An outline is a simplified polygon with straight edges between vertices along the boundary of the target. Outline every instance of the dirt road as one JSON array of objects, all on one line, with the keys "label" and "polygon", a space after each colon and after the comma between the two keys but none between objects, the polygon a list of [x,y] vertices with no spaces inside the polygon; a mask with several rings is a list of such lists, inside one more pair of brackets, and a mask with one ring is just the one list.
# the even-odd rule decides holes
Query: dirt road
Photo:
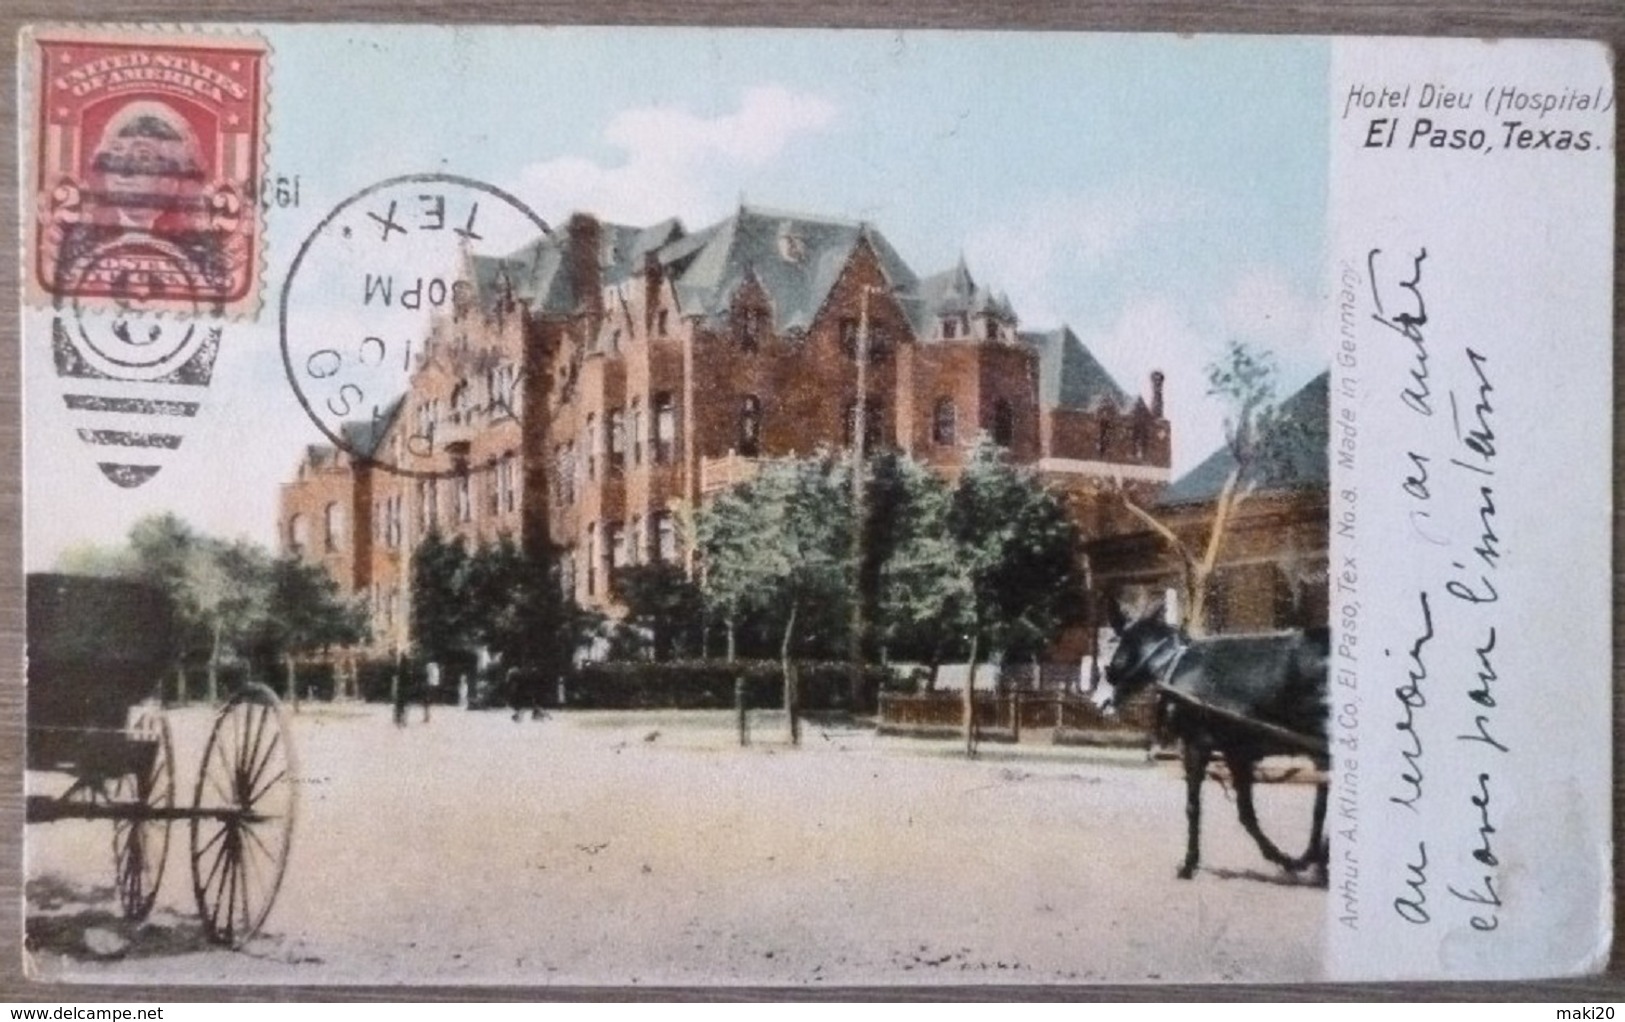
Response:
[{"label": "dirt road", "polygon": [[[58,823],[28,828],[29,927],[37,976],[116,982],[306,983],[739,984],[793,985],[1307,980],[1319,976],[1326,892],[1277,880],[1236,822],[1233,803],[1209,784],[1202,874],[1187,883],[1173,878],[1184,844],[1183,787],[1172,764],[1146,765],[1142,754],[991,745],[970,762],[955,743],[878,737],[864,730],[808,728],[802,749],[787,748],[770,714],[756,717],[756,745],[738,748],[726,713],[556,714],[546,721],[514,723],[504,714],[437,710],[431,723],[395,729],[385,707],[309,706],[294,719],[303,791],[291,866],[266,930],[241,953],[209,948],[192,913],[183,828],[176,828],[159,908],[142,928],[124,926],[112,899],[109,825]],[[1306,837],[1312,787],[1288,783],[1261,792],[1264,829],[1295,850]],[[208,714],[192,708],[173,715],[182,792],[203,749]]]}]

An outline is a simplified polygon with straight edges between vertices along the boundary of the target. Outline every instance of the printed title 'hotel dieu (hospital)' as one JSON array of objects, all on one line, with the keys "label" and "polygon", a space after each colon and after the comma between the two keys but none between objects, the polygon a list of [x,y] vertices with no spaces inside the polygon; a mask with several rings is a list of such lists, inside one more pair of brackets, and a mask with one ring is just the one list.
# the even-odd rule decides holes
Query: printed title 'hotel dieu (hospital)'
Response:
[{"label": "printed title 'hotel dieu (hospital)'", "polygon": [[[584,606],[613,609],[609,574],[621,565],[685,560],[687,511],[754,472],[757,460],[851,445],[858,412],[860,325],[867,321],[865,443],[897,448],[947,474],[961,466],[978,434],[985,433],[1065,495],[1087,537],[1117,518],[1114,480],[1148,496],[1168,481],[1170,430],[1162,408],[1162,374],[1151,374],[1149,400],[1125,394],[1069,329],[1024,333],[1007,299],[977,283],[964,264],[920,278],[873,226],[742,207],[731,218],[691,234],[675,219],[639,229],[576,214],[559,234],[510,257],[467,256],[450,306],[434,319],[405,393],[376,421],[345,426],[348,451],[311,445],[281,495],[279,530],[285,548],[326,567],[346,593],[365,595],[377,649],[406,648],[411,551],[431,529],[476,545],[507,534],[528,545],[551,539],[561,550],[562,582]],[[368,462],[370,458],[426,474],[404,475]]]}]

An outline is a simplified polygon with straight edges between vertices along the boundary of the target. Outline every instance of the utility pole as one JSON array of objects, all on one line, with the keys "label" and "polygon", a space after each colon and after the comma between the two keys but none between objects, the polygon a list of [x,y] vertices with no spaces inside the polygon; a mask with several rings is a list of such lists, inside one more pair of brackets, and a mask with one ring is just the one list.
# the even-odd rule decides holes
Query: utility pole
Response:
[{"label": "utility pole", "polygon": [[860,292],[860,312],[855,346],[857,392],[853,422],[851,567],[852,583],[849,657],[850,661],[850,696],[854,709],[861,704],[864,690],[864,634],[866,626],[862,575],[865,549],[866,503],[865,472],[866,468],[867,398],[867,371],[870,343],[868,304],[872,286],[864,285]]}]

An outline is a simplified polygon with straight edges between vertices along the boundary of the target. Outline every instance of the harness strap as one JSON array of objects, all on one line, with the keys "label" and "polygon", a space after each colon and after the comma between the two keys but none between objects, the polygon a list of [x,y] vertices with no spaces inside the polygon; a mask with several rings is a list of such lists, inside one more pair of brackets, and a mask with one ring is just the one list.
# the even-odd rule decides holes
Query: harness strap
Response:
[{"label": "harness strap", "polygon": [[1305,735],[1277,725],[1255,719],[1234,711],[1213,705],[1163,683],[1156,686],[1160,696],[1172,699],[1200,712],[1214,716],[1236,725],[1260,732],[1286,744],[1323,756],[1328,755],[1329,747],[1327,740],[1316,736]]}]

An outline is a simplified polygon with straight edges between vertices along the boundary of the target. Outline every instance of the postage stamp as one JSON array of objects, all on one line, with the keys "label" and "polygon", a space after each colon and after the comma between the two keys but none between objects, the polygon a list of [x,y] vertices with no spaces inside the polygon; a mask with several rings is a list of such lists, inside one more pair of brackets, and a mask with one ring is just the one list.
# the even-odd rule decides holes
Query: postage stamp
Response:
[{"label": "postage stamp", "polygon": [[259,197],[265,157],[267,47],[261,38],[207,33],[62,29],[35,31],[24,38],[34,143],[27,154],[24,179],[33,190],[33,208],[27,215],[27,288],[34,301],[86,305],[97,309],[206,310],[225,316],[253,315],[258,303],[263,244]]},{"label": "postage stamp", "polygon": [[1608,52],[1585,42],[913,32],[266,25],[166,32],[44,28],[25,34],[23,395],[27,741],[26,770],[25,969],[40,982],[804,987],[1521,978],[1596,972],[1612,941],[1610,591],[1615,85]]}]

